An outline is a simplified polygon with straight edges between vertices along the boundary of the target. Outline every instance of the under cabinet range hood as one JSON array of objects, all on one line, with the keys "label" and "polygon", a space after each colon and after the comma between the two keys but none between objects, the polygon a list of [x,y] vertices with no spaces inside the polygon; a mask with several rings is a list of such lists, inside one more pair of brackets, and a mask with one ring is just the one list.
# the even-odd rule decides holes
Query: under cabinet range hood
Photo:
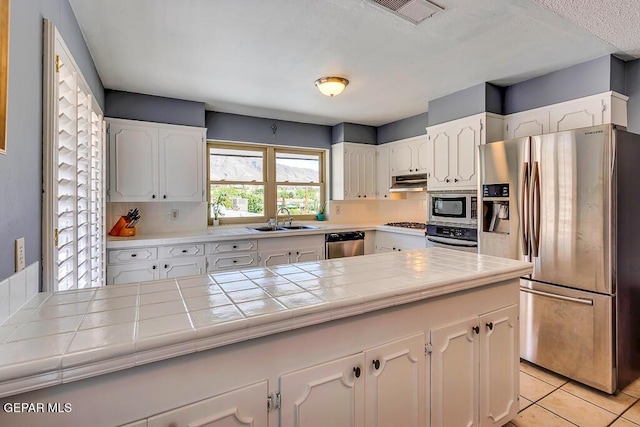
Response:
[{"label": "under cabinet range hood", "polygon": [[401,175],[392,177],[392,184],[389,190],[391,192],[425,192],[427,189],[427,174],[413,174],[411,175]]}]

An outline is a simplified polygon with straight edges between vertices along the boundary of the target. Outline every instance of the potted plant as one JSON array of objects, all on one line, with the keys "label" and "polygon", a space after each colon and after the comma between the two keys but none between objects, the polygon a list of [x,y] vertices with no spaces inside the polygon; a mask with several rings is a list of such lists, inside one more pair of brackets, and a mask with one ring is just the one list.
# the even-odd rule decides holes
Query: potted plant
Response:
[{"label": "potted plant", "polygon": [[323,205],[318,208],[317,216],[317,220],[320,221],[324,221],[325,219],[325,213],[327,205],[327,203],[326,201]]},{"label": "potted plant", "polygon": [[213,217],[213,225],[215,226],[219,225],[219,217],[224,216],[224,210],[223,212],[224,207],[225,195],[221,193],[214,202],[210,202],[209,205],[211,214]]}]

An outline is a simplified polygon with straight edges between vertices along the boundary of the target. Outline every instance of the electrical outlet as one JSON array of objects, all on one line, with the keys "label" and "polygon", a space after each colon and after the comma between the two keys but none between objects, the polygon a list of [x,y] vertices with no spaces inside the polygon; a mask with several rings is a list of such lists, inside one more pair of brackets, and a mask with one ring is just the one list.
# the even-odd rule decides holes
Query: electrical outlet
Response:
[{"label": "electrical outlet", "polygon": [[25,241],[24,236],[20,238],[15,240],[15,272],[19,272],[25,269],[25,263],[26,265],[25,256]]},{"label": "electrical outlet", "polygon": [[336,215],[340,215],[340,210],[341,212],[340,205],[337,205],[335,210],[336,214]]},{"label": "electrical outlet", "polygon": [[171,212],[171,219],[175,221],[175,220],[179,220],[179,210],[177,209],[172,209]]}]

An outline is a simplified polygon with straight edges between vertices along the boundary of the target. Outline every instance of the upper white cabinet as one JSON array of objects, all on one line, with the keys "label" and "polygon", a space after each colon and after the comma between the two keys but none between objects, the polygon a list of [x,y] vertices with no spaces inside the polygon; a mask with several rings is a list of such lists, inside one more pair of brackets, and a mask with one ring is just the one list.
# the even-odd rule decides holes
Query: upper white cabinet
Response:
[{"label": "upper white cabinet", "polygon": [[389,198],[390,194],[389,190],[391,186],[390,159],[390,144],[384,144],[376,147],[377,164],[376,165],[377,170],[376,187],[376,198],[384,200]]},{"label": "upper white cabinet", "polygon": [[422,174],[432,172],[431,168],[432,160],[430,156],[429,141],[425,134],[420,136],[411,138],[391,143],[391,150],[390,159],[392,176],[414,174]]},{"label": "upper white cabinet", "polygon": [[376,153],[376,146],[372,145],[343,142],[332,146],[332,199],[338,200],[376,199],[376,184],[377,180],[376,169],[377,158]]},{"label": "upper white cabinet", "polygon": [[124,120],[108,119],[109,160],[109,200],[113,202],[154,201],[204,201],[204,158],[206,135],[206,129]]},{"label": "upper white cabinet", "polygon": [[604,93],[517,113],[505,116],[504,138],[509,139],[537,135],[610,123],[627,126],[627,103],[628,97],[614,92]]},{"label": "upper white cabinet", "polygon": [[440,190],[477,190],[478,156],[478,145],[502,139],[502,117],[486,113],[476,115],[433,126],[427,128],[428,138],[431,144],[428,148],[433,152],[433,172],[429,175],[428,187],[429,191]]}]

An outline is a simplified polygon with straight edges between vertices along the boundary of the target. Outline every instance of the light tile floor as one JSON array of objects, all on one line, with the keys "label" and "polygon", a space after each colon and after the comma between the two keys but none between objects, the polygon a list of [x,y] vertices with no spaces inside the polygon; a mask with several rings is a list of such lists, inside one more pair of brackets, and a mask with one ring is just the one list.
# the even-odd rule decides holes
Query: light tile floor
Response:
[{"label": "light tile floor", "polygon": [[506,426],[529,427],[562,427],[569,426],[592,427],[640,427],[640,378],[625,388],[616,395],[609,395],[570,380],[532,364],[522,361],[520,365],[520,414]]}]

